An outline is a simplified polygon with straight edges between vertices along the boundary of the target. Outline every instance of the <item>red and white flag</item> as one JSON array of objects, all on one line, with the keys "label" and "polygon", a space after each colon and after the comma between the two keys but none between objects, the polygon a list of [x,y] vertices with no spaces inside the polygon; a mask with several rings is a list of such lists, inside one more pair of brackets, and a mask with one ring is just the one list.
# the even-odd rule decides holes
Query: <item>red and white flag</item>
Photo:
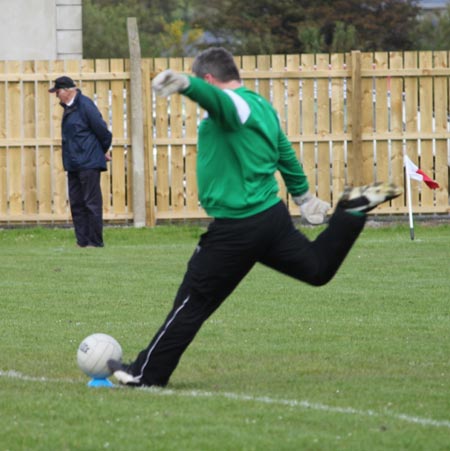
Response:
[{"label": "red and white flag", "polygon": [[423,181],[429,188],[434,189],[439,188],[439,184],[434,180],[427,175],[412,162],[408,157],[409,156],[404,155],[404,163],[405,169],[410,178],[419,181]]}]

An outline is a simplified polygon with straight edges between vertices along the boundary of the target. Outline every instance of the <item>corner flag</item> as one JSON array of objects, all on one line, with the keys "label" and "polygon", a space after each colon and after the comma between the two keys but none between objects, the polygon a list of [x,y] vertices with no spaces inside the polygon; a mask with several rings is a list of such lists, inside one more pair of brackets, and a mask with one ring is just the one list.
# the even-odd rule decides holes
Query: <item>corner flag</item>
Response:
[{"label": "corner flag", "polygon": [[418,181],[422,181],[431,189],[435,189],[439,188],[439,184],[434,180],[427,175],[412,162],[407,155],[404,155],[404,165],[407,173],[411,179]]},{"label": "corner flag", "polygon": [[410,234],[411,240],[414,240],[414,229],[412,211],[411,191],[410,182],[411,179],[422,182],[422,181],[431,189],[435,189],[439,188],[439,184],[428,176],[413,163],[405,153],[404,155],[404,163],[406,175],[406,179],[407,197],[409,217],[410,230]]}]

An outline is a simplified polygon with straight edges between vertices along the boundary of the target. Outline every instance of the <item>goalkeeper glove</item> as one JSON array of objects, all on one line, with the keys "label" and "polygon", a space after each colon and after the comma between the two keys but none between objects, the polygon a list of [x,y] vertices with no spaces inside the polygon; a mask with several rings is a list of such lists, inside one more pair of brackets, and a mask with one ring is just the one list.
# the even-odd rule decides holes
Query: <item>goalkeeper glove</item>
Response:
[{"label": "goalkeeper glove", "polygon": [[308,192],[300,196],[293,196],[293,199],[296,205],[300,206],[300,210],[302,217],[306,219],[307,222],[313,225],[318,225],[324,223],[326,219],[327,212],[330,208],[330,204],[320,199],[313,195],[309,192]]},{"label": "goalkeeper glove", "polygon": [[167,97],[174,93],[180,92],[186,89],[190,84],[188,76],[181,74],[176,73],[169,69],[160,73],[154,78],[152,83],[152,87],[156,95],[163,97]]}]

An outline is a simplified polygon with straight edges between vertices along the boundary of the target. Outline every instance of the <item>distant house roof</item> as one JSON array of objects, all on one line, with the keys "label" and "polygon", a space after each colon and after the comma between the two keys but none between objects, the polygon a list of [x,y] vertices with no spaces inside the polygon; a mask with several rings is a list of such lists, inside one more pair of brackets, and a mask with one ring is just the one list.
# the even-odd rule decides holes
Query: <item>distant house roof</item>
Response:
[{"label": "distant house roof", "polygon": [[434,10],[445,9],[449,3],[449,0],[419,0],[418,2],[418,6],[423,9],[428,10]]}]

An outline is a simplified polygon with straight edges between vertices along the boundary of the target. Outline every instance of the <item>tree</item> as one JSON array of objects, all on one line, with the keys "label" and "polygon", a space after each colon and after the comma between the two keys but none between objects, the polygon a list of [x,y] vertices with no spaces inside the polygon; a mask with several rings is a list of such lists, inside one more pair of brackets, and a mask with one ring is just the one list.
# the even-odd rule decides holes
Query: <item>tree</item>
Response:
[{"label": "tree", "polygon": [[355,26],[351,25],[347,25],[339,21],[335,23],[335,29],[333,35],[333,39],[331,45],[330,51],[335,53],[338,52],[348,52],[358,47],[357,40],[357,34]]},{"label": "tree", "polygon": [[[137,17],[139,26],[149,20],[147,10],[140,5],[138,1],[130,1],[126,3],[112,4],[108,2],[100,0],[97,4],[92,0],[84,0],[83,5],[83,53],[85,58],[103,58],[120,57],[124,58],[129,56],[127,27],[127,17]],[[155,45],[149,38],[148,33],[144,32],[140,29],[141,50],[150,51],[150,53]],[[163,30],[163,23],[156,24],[153,19],[153,26],[155,31]],[[156,46],[155,53],[158,53],[160,49]]]},{"label": "tree", "polygon": [[444,12],[426,15],[421,21],[416,34],[417,38],[416,45],[418,50],[448,50],[450,47],[450,3]]},{"label": "tree", "polygon": [[185,21],[178,19],[169,24],[165,24],[163,32],[161,35],[161,45],[164,50],[163,50],[162,54],[167,56],[178,57],[187,56],[195,47],[196,43],[200,38],[204,31],[198,28],[194,29],[186,29]]},{"label": "tree", "polygon": [[197,28],[192,29],[180,16],[189,17],[188,0],[182,3],[177,0],[160,0],[156,1],[140,0],[131,0],[118,2],[114,0],[83,0],[83,53],[85,58],[124,58],[129,57],[127,23],[127,17],[136,17],[138,21],[141,48],[141,52],[144,57],[157,56],[183,56],[195,52],[195,42],[204,31]]},{"label": "tree", "polygon": [[232,51],[236,53],[258,54],[265,53],[282,53],[301,48],[301,43],[299,39],[298,24],[305,20],[304,9],[296,0],[264,0],[256,2],[236,0],[209,0],[206,5],[203,1],[193,0],[194,8],[194,22],[209,33],[204,43],[205,46],[214,43],[224,44]]},{"label": "tree", "polygon": [[320,30],[316,27],[306,27],[300,29],[299,34],[299,38],[303,45],[303,49],[305,53],[320,53],[324,47],[324,39],[320,32]]},{"label": "tree", "polygon": [[416,0],[369,0],[365,1],[355,0],[318,0],[310,5],[307,9],[308,19],[319,26],[325,38],[327,50],[331,50],[335,31],[343,32],[336,24],[341,23],[353,27],[355,36],[358,36],[359,49],[364,51],[403,50],[412,48],[414,43],[410,31],[416,27],[419,10]]},{"label": "tree", "polygon": [[[364,51],[409,49],[415,44],[410,31],[415,28],[418,11],[417,0],[301,0],[264,0],[257,2],[243,2],[239,0],[209,0],[208,5],[203,5],[203,1],[193,0],[196,5],[195,19],[204,29],[209,31],[217,43],[223,43],[239,53],[302,53],[312,46],[319,51],[348,51],[350,45],[358,45],[359,49]],[[321,38],[314,34],[313,30],[319,30]]]},{"label": "tree", "polygon": [[[199,49],[214,45],[224,45],[236,54],[257,54],[321,52],[345,52],[356,49],[364,51],[408,50],[417,47],[418,12],[417,0],[260,0],[256,2],[237,0],[139,0],[84,0],[84,57],[128,57],[128,47],[126,17],[137,17],[143,56],[193,56]],[[445,42],[445,35],[440,37],[429,30],[424,30],[423,45],[431,45],[433,39]]]}]

